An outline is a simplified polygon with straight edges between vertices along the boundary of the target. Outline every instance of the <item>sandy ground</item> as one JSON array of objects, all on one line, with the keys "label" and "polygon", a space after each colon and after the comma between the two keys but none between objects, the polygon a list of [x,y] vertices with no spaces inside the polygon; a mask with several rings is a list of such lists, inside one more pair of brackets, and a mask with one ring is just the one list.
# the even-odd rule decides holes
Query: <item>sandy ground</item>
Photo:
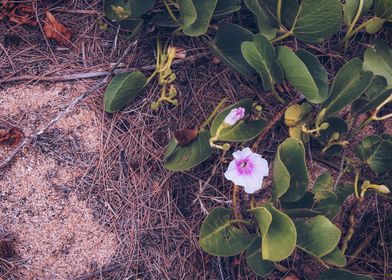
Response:
[{"label": "sandy ground", "polygon": [[[1,226],[16,238],[15,246],[18,260],[18,272],[21,279],[71,279],[82,274],[96,269],[110,262],[118,244],[115,234],[99,223],[84,201],[78,197],[76,189],[77,178],[85,172],[93,156],[98,150],[100,143],[100,125],[94,111],[89,109],[88,104],[82,102],[80,106],[39,139],[32,146],[27,148],[5,172],[0,173],[0,222]],[[83,85],[56,84],[45,86],[16,86],[0,91],[0,128],[18,127],[25,135],[29,135],[44,124],[84,89]],[[1,144],[0,149],[0,158],[4,159],[12,148]]]}]

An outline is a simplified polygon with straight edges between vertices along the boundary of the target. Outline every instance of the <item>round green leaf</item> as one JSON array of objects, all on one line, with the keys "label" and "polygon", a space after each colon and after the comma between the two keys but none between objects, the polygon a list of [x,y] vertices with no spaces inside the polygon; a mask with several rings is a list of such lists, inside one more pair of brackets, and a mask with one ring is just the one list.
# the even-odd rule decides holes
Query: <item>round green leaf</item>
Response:
[{"label": "round green leaf", "polygon": [[312,191],[315,195],[318,192],[322,191],[326,191],[332,188],[333,180],[331,174],[328,172],[324,172],[326,173],[322,173],[316,180],[313,188]]},{"label": "round green leaf", "polygon": [[136,98],[144,87],[146,86],[147,80],[144,74],[140,71],[136,71],[131,73],[124,73],[116,75],[111,81],[108,86],[104,94],[104,101],[105,111],[109,113],[117,112],[123,107]]},{"label": "round green leaf", "polygon": [[255,76],[256,72],[254,70],[246,61],[242,55],[241,48],[242,42],[247,41],[253,41],[254,34],[240,26],[228,23],[223,23],[218,25],[218,30],[215,37],[213,42],[206,42],[210,47],[213,54],[222,60],[227,66],[236,71],[245,77],[251,80],[255,80]]},{"label": "round green leaf", "polygon": [[366,90],[370,85],[373,79],[373,73],[369,71],[364,71],[362,61],[358,58],[354,58],[344,65],[338,72],[335,77],[332,87],[329,99],[325,103],[323,106],[326,108],[326,118],[336,114],[346,106],[350,104],[361,96]]},{"label": "round green leaf", "polygon": [[252,66],[259,74],[261,78],[263,85],[264,90],[270,90],[277,84],[283,82],[283,72],[281,67],[279,63],[276,58],[275,50],[270,42],[266,37],[261,34],[256,34],[252,42],[247,41],[241,44],[241,50],[244,57],[248,64]]},{"label": "round green leaf", "polygon": [[280,261],[291,255],[295,248],[297,236],[296,230],[293,221],[284,213],[276,209],[271,204],[267,204],[263,207],[257,207],[250,210],[255,216],[259,224],[260,233],[261,233],[262,244],[261,248],[263,260]]},{"label": "round green leaf", "polygon": [[321,260],[329,264],[339,267],[344,267],[346,264],[346,259],[343,253],[336,247],[332,252],[322,257]]},{"label": "round green leaf", "polygon": [[324,198],[318,200],[312,210],[317,211],[330,219],[333,219],[340,212],[342,204],[343,204],[347,197],[353,193],[354,189],[352,185],[338,185],[334,191],[333,190],[333,195],[324,195]]},{"label": "round green leaf", "polygon": [[212,150],[209,143],[210,135],[208,131],[202,130],[198,135],[189,145],[183,146],[177,144],[175,140],[170,140],[168,147],[165,153],[165,168],[172,171],[184,171],[190,169],[195,166],[206,160],[211,154]]},{"label": "round green leaf", "polygon": [[303,219],[293,220],[298,234],[297,241],[297,246],[308,253],[318,258],[320,258],[332,252],[338,244],[341,234],[340,230],[331,222],[325,217],[320,215],[313,218],[307,219]]},{"label": "round green leaf", "polygon": [[199,242],[202,249],[212,255],[219,256],[233,256],[241,253],[247,248],[252,240],[252,236],[236,227],[230,219],[230,215],[232,214],[232,210],[221,207],[217,207],[206,218],[202,225],[200,233]]},{"label": "round green leaf", "polygon": [[215,6],[214,16],[221,16],[239,11],[241,7],[241,0],[218,0],[217,3],[216,8]]},{"label": "round green leaf", "polygon": [[[364,64],[363,66],[364,70],[373,72],[375,76],[376,75],[382,76],[386,79],[388,84],[388,88],[391,89],[392,87],[392,50],[387,44],[380,40],[376,40],[374,47],[369,48],[365,51],[364,60]],[[390,9],[392,12],[392,7]]]},{"label": "round green leaf", "polygon": [[209,24],[216,6],[218,0],[180,0],[178,1],[180,12],[182,17],[183,25],[182,25],[184,33],[189,36],[198,36],[202,35],[207,32]]},{"label": "round green leaf", "polygon": [[261,246],[262,242],[260,237],[257,237],[253,239],[253,240],[246,251],[246,261],[248,265],[253,271],[255,273],[259,276],[263,277],[267,275],[273,271],[275,267],[273,262],[265,260],[262,259]]},{"label": "round green leaf", "polygon": [[276,20],[269,11],[265,9],[264,3],[263,2],[262,4],[260,0],[244,0],[245,4],[248,9],[253,13],[256,19],[257,26],[260,33],[270,40],[276,37],[276,34],[278,30],[278,25]]},{"label": "round green leaf", "polygon": [[302,0],[294,25],[292,30],[294,35],[300,40],[310,42],[321,42],[340,31],[342,20],[342,8],[339,0],[325,0],[321,1],[317,0]]},{"label": "round green leaf", "polygon": [[358,274],[353,273],[349,271],[341,269],[329,269],[320,274],[318,280],[373,280],[373,278],[369,276]]},{"label": "round green leaf", "polygon": [[276,197],[280,197],[282,201],[291,202],[298,201],[305,195],[309,182],[306,164],[305,161],[305,149],[301,140],[289,138],[279,145],[275,160],[273,169],[274,175],[274,182],[273,195]]},{"label": "round green leaf", "polygon": [[301,91],[309,102],[318,104],[326,100],[328,96],[328,80],[327,73],[325,69],[315,56],[308,52],[300,49],[296,54],[287,47],[280,47],[277,49],[278,59],[284,72],[286,79],[296,88]]},{"label": "round green leaf", "polygon": [[372,34],[374,34],[381,30],[386,20],[384,19],[374,19],[374,20],[367,25],[366,24],[365,30],[366,28],[367,33]]}]

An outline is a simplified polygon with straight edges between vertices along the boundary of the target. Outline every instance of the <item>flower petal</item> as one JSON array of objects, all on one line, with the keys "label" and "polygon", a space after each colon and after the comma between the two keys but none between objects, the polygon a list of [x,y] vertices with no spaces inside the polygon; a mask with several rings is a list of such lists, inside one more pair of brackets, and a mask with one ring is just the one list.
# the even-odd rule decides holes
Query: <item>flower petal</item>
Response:
[{"label": "flower petal", "polygon": [[252,154],[252,152],[250,148],[248,147],[240,151],[237,151],[232,154],[234,158],[234,159],[239,160],[247,158],[248,156]]},{"label": "flower petal", "polygon": [[256,173],[263,176],[268,176],[269,172],[269,168],[267,160],[266,160],[259,155],[254,153],[251,156],[250,154],[249,160],[253,163]]}]

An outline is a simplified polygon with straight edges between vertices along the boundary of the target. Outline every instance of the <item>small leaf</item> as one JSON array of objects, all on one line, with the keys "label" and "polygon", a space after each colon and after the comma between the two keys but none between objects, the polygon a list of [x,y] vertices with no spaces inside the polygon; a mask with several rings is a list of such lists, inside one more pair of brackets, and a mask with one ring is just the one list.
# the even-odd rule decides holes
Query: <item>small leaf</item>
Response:
[{"label": "small leaf", "polygon": [[259,74],[261,78],[263,85],[264,90],[270,90],[277,84],[283,82],[283,72],[278,61],[277,62],[275,51],[272,45],[267,38],[260,34],[256,34],[252,42],[247,41],[241,44],[241,50],[244,57],[248,64],[252,66]]},{"label": "small leaf", "polygon": [[124,15],[129,15],[126,17],[138,18],[153,8],[155,4],[155,0],[104,0],[104,11],[106,16],[111,20],[119,20],[126,19],[114,11],[117,10],[112,7],[121,7],[124,12]]},{"label": "small leaf", "polygon": [[317,139],[322,145],[326,145],[331,138],[332,138],[334,134],[338,133],[340,137],[344,135],[348,132],[348,126],[346,122],[342,119],[338,117],[333,117],[325,120],[324,121],[329,124],[328,128],[325,130],[320,131],[320,135]]},{"label": "small leaf", "polygon": [[306,164],[305,161],[305,150],[302,142],[293,138],[289,138],[279,145],[273,168],[274,176],[274,184],[273,195],[286,202],[292,202],[297,201],[305,195],[309,182]]},{"label": "small leaf", "polygon": [[216,6],[218,0],[180,0],[178,1],[180,12],[182,17],[183,23],[182,27],[185,34],[189,36],[198,36],[202,35],[207,32],[209,24]]},{"label": "small leaf", "polygon": [[260,33],[270,40],[276,37],[276,34],[278,30],[277,22],[275,18],[267,11],[261,1],[257,0],[244,0],[245,4],[248,9],[255,15],[256,19],[257,26]]},{"label": "small leaf", "polygon": [[321,260],[329,264],[339,267],[344,267],[346,264],[346,259],[344,254],[336,247],[332,252],[322,257]]},{"label": "small leaf", "polygon": [[359,58],[354,58],[344,65],[337,73],[333,83],[329,99],[325,103],[323,106],[326,108],[326,118],[332,116],[336,114],[346,106],[350,104],[361,96],[366,90],[370,85],[373,79],[373,73],[369,71],[364,71],[362,62]]},{"label": "small leaf", "polygon": [[321,42],[337,33],[340,30],[342,21],[342,8],[339,0],[325,0],[321,1],[309,0],[303,0],[301,4],[292,30],[295,36],[302,41],[318,43]]},{"label": "small leaf", "polygon": [[332,186],[333,182],[333,180],[331,174],[328,172],[326,172],[322,174],[316,179],[314,186],[312,190],[312,191],[315,195],[317,192],[330,190]]},{"label": "small leaf", "polygon": [[210,212],[201,227],[199,241],[201,248],[212,255],[219,256],[233,256],[242,253],[249,245],[252,240],[252,236],[236,227],[230,220],[230,215],[232,214],[232,210],[221,207],[219,207]]},{"label": "small leaf", "polygon": [[[233,126],[226,128],[222,129],[218,137],[218,141],[235,142],[242,142],[249,141],[256,137],[263,131],[267,124],[266,120],[253,120],[249,121],[245,120],[242,120]],[[231,111],[231,110],[242,106],[245,110],[245,115],[250,115],[252,111],[252,101],[249,99],[245,99],[227,108],[218,114],[217,114],[212,123],[210,131],[212,136],[216,135],[217,130],[222,123],[225,118]]]},{"label": "small leaf", "polygon": [[[344,4],[343,3],[344,21],[346,25],[346,26],[350,26],[357,13],[359,6],[359,4],[360,0],[346,0]],[[361,13],[361,17],[367,14],[371,8],[373,4],[373,0],[364,0],[363,7]]]},{"label": "small leaf", "polygon": [[357,116],[368,112],[374,109],[379,105],[386,99],[389,97],[392,92],[392,89],[387,90],[387,86],[388,86],[387,82],[385,78],[381,76],[375,76],[371,84],[363,96],[356,100],[352,105],[352,110],[353,114]]},{"label": "small leaf", "polygon": [[229,67],[236,71],[245,77],[251,80],[255,80],[255,76],[256,72],[254,70],[246,61],[242,55],[241,50],[241,44],[245,41],[253,41],[254,34],[240,26],[228,23],[218,24],[218,30],[216,34],[213,42],[208,42],[212,52]]},{"label": "small leaf", "polygon": [[381,30],[381,29],[386,21],[385,19],[373,19],[365,28],[367,33],[372,34],[374,34]]},{"label": "small leaf", "polygon": [[[388,84],[388,88],[391,89],[392,87],[392,50],[387,44],[380,40],[376,40],[375,47],[369,48],[365,51],[363,68],[367,71],[372,71],[376,75],[382,76],[386,79]],[[392,12],[392,7],[390,9]]]},{"label": "small leaf", "polygon": [[273,262],[271,261],[263,260],[262,258],[261,247],[262,242],[260,237],[257,237],[253,239],[253,240],[246,251],[246,261],[248,265],[253,271],[255,273],[259,276],[263,277],[267,275],[273,271],[275,267]]},{"label": "small leaf", "polygon": [[262,257],[264,260],[279,261],[284,259],[291,255],[295,248],[297,233],[293,221],[284,213],[276,209],[271,204],[267,204],[263,207],[257,207],[250,210],[255,216],[259,224],[262,242],[261,251],[262,249]]},{"label": "small leaf", "polygon": [[306,219],[298,219],[293,221],[297,230],[298,235],[297,242],[297,246],[308,253],[318,258],[325,256],[333,251],[338,244],[341,234],[340,230],[331,222],[327,218],[320,215],[314,218]]},{"label": "small leaf", "polygon": [[175,145],[175,148],[173,150],[174,143],[178,143],[177,141],[173,142],[173,140],[171,140],[166,152],[165,164],[164,165],[166,169],[173,171],[184,171],[190,169],[195,166],[206,160],[211,154],[212,150],[209,143],[210,135],[208,131],[202,130],[198,135],[190,144],[185,146]]},{"label": "small leaf", "polygon": [[215,6],[214,16],[221,16],[239,11],[241,7],[241,0],[218,0],[217,3],[216,8]]},{"label": "small leaf", "polygon": [[136,71],[131,73],[124,73],[116,75],[111,81],[108,86],[104,94],[105,111],[109,113],[117,112],[118,111],[130,102],[135,99],[144,88],[146,86],[147,80],[144,74],[140,71]]},{"label": "small leaf", "polygon": [[338,213],[339,213],[344,202],[347,198],[348,196],[352,194],[354,190],[352,185],[337,185],[336,190],[332,193],[334,193],[334,196],[325,197],[325,199],[322,199],[317,202],[315,206],[312,210],[320,212],[322,214],[330,219],[331,219],[335,218]]},{"label": "small leaf", "polygon": [[319,280],[368,280],[373,280],[373,278],[369,276],[365,275],[357,274],[351,272],[347,270],[339,269],[330,269],[321,273],[318,279]]},{"label": "small leaf", "polygon": [[285,113],[284,119],[285,123],[286,126],[290,127],[294,127],[298,126],[302,127],[302,124],[306,123],[306,119],[308,118],[310,111],[311,113],[312,106],[308,103],[304,103],[302,104],[296,104],[289,106]]},{"label": "small leaf", "polygon": [[328,80],[327,73],[325,69],[315,56],[308,52],[303,50],[301,50],[295,53],[286,47],[280,47],[277,49],[278,59],[283,69],[286,79],[296,88],[301,91],[309,102],[318,104],[324,102],[328,97]]},{"label": "small leaf", "polygon": [[382,137],[376,135],[372,135],[365,138],[356,148],[357,154],[361,161],[369,165],[370,168],[376,173],[381,173],[386,172],[392,174],[392,167],[391,163],[392,159],[392,141],[388,137],[385,139]]}]

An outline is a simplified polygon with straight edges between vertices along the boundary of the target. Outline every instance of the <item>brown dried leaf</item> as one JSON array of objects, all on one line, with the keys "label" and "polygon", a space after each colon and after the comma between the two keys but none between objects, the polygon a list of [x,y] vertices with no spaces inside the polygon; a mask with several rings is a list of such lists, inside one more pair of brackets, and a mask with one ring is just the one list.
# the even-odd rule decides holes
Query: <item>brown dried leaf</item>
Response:
[{"label": "brown dried leaf", "polygon": [[70,43],[71,33],[63,24],[57,21],[53,14],[48,11],[44,14],[46,14],[45,25],[43,29],[44,29],[45,36],[49,39],[53,39],[56,40],[59,45],[64,46],[68,45]]},{"label": "brown dried leaf", "polygon": [[38,26],[38,22],[36,21],[33,7],[26,5],[20,4],[16,6],[15,6],[13,10],[9,12],[8,16],[10,21],[19,24],[26,24],[34,26]]},{"label": "brown dried leaf", "polygon": [[20,143],[22,138],[23,138],[23,133],[17,128],[12,128],[8,131],[4,130],[0,130],[0,144],[6,144],[12,146],[10,147],[16,146]]},{"label": "brown dried leaf", "polygon": [[175,132],[174,134],[175,138],[181,146],[185,146],[189,144],[196,138],[198,134],[198,130],[196,129],[183,129],[185,130],[180,130]]}]

